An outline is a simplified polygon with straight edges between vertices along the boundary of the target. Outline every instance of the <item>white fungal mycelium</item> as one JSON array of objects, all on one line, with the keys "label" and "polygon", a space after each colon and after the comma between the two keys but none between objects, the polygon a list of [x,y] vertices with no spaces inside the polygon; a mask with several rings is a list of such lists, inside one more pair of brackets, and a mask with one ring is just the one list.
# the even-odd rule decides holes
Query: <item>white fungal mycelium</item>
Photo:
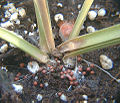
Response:
[{"label": "white fungal mycelium", "polygon": [[105,16],[106,14],[106,10],[104,8],[100,8],[102,9],[98,10],[98,16]]},{"label": "white fungal mycelium", "polygon": [[37,62],[36,61],[32,61],[28,63],[27,68],[30,72],[34,74],[38,72],[40,67],[39,66]]},{"label": "white fungal mycelium", "polygon": [[8,48],[8,44],[3,44],[0,48],[0,52],[3,53],[5,53],[6,52]]},{"label": "white fungal mycelium", "polygon": [[105,55],[100,55],[100,60],[101,66],[105,69],[112,69],[113,67],[113,62],[110,58]]},{"label": "white fungal mycelium", "polygon": [[63,101],[67,101],[67,98],[63,93],[60,97],[61,100]]},{"label": "white fungal mycelium", "polygon": [[63,60],[65,67],[70,68],[74,67],[75,66],[75,62],[76,62],[74,57],[71,57],[64,59],[64,62]]},{"label": "white fungal mycelium", "polygon": [[57,6],[58,7],[63,7],[63,4],[62,3],[58,3]]},{"label": "white fungal mycelium", "polygon": [[12,84],[12,88],[13,87],[15,92],[20,93],[22,93],[23,87],[22,85]]},{"label": "white fungal mycelium", "polygon": [[95,19],[97,15],[97,12],[93,10],[92,10],[88,12],[88,16],[91,21]]},{"label": "white fungal mycelium", "polygon": [[94,27],[92,26],[88,26],[87,28],[87,32],[90,33],[95,32],[96,31]]},{"label": "white fungal mycelium", "polygon": [[54,17],[54,19],[57,23],[59,20],[64,20],[63,14],[59,13],[60,14],[56,14]]},{"label": "white fungal mycelium", "polygon": [[41,94],[38,94],[37,97],[37,101],[41,101],[43,97]]}]

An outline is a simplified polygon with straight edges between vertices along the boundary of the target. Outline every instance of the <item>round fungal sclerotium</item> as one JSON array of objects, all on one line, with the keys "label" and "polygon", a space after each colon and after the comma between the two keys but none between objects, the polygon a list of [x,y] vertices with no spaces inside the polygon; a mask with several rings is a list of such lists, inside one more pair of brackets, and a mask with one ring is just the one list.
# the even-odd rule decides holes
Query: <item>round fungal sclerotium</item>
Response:
[{"label": "round fungal sclerotium", "polygon": [[94,27],[92,26],[88,26],[87,28],[87,32],[90,33],[95,32],[96,31]]},{"label": "round fungal sclerotium", "polygon": [[113,62],[110,58],[105,55],[100,55],[100,60],[101,66],[105,69],[112,69],[113,67]]},{"label": "round fungal sclerotium", "polygon": [[63,14],[59,13],[60,14],[56,14],[54,17],[54,19],[57,23],[60,19],[61,20],[63,21],[64,19]]},{"label": "round fungal sclerotium", "polygon": [[88,12],[88,16],[91,21],[92,21],[96,18],[97,14],[97,12],[93,10],[92,10]]},{"label": "round fungal sclerotium", "polygon": [[98,10],[98,16],[105,16],[106,14],[106,10],[104,8],[100,8],[102,9]]}]

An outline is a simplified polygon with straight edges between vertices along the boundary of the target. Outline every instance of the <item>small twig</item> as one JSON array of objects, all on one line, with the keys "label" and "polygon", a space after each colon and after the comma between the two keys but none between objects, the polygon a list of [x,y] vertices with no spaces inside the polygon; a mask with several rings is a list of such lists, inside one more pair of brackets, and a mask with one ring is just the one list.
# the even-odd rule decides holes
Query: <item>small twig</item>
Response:
[{"label": "small twig", "polygon": [[[115,79],[116,78],[120,75],[120,71],[115,75]],[[112,82],[114,79],[111,80],[111,81]]]}]

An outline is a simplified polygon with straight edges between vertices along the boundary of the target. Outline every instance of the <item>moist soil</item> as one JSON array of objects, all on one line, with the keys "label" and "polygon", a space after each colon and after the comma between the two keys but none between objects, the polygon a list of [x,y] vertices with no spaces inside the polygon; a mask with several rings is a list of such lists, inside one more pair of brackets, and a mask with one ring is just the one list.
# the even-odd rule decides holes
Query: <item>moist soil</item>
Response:
[{"label": "moist soil", "polygon": [[[98,68],[96,66],[90,68],[94,71],[94,75],[89,72],[86,72],[85,78],[79,84],[70,86],[70,82],[67,78],[61,79],[60,75],[61,71],[61,64],[67,69],[72,69],[73,71],[74,67],[70,68],[64,66],[61,58],[56,58],[51,55],[51,59],[56,60],[55,64],[52,64],[52,68],[55,70],[45,73],[39,72],[34,75],[27,70],[27,66],[28,62],[35,60],[17,48],[13,48],[9,46],[8,51],[0,55],[0,64],[1,68],[6,67],[8,71],[6,72],[1,69],[0,76],[0,102],[3,103],[39,103],[36,98],[39,93],[44,97],[40,103],[82,103],[86,100],[83,97],[83,95],[88,95],[88,100],[87,98],[88,103],[120,103],[120,84],[115,81],[109,76]],[[16,32],[23,36],[24,39],[36,46],[37,46],[37,40],[38,34],[32,37],[22,31],[26,30],[29,32],[34,32],[37,30],[37,26],[33,29],[31,25],[36,22],[34,7],[32,0],[1,0],[0,2],[1,6],[0,11],[1,14],[0,19],[4,16],[4,9],[1,7],[7,4],[7,1],[14,3],[16,7],[21,7],[25,8],[27,14],[25,18],[20,18],[22,24],[13,26],[8,28],[8,29]],[[84,0],[48,0],[52,24],[52,27],[56,46],[63,42],[62,41],[59,35],[59,28],[57,24],[54,19],[55,14],[60,13],[64,14],[64,21],[75,21],[80,10],[78,8],[78,4],[82,4]],[[114,25],[119,23],[120,21],[119,15],[115,13],[120,11],[120,4],[119,0],[95,0],[91,9],[92,10],[97,10],[96,4],[99,8],[104,8],[107,10],[107,14],[103,17],[97,17],[94,21],[90,21],[87,16],[84,24],[85,28],[81,31],[80,35],[86,35],[86,27],[91,25],[98,30]],[[116,46],[111,46],[107,48],[97,50],[87,53],[80,55],[82,59],[77,61],[78,65],[83,65],[83,71],[86,71],[88,64],[82,60],[86,60],[95,64],[101,67],[99,60],[99,55],[104,54],[111,58],[115,66],[110,70],[106,70],[110,73],[115,77],[119,79],[120,77],[119,72],[120,74],[120,45],[114,45]],[[23,94],[15,93],[11,85],[12,83],[19,84],[23,85]],[[66,95],[68,102],[61,101],[59,95],[57,95],[61,93]],[[40,67],[45,69],[49,66],[47,65],[39,63]],[[4,43],[10,44],[0,38],[0,46]],[[58,7],[56,3],[62,3],[63,7]],[[24,63],[24,67],[19,66],[22,63]],[[48,83],[48,86],[45,86],[45,83]],[[34,84],[35,80],[37,83],[37,85]],[[19,80],[14,79],[17,77]],[[18,76],[15,75],[21,74]]]}]

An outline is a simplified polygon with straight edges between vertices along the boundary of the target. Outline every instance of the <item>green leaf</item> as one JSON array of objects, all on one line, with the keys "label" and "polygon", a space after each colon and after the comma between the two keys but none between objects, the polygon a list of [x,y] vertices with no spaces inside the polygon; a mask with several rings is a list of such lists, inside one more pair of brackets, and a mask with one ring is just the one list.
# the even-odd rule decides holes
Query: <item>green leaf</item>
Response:
[{"label": "green leaf", "polygon": [[21,38],[18,36],[17,35],[17,34],[13,32],[0,27],[0,38],[1,38],[11,43],[17,47],[30,55],[36,59],[40,62],[47,63],[49,60],[47,54],[46,54],[41,51],[36,47],[25,40]]},{"label": "green leaf", "polygon": [[70,53],[66,54],[64,58],[72,56],[74,56],[84,53],[97,49],[103,48],[109,46],[113,45],[118,44],[120,43],[120,24],[113,26],[103,29],[100,30],[92,33],[81,36],[65,42],[59,46],[58,45],[58,50],[62,53],[68,52]]},{"label": "green leaf", "polygon": [[69,39],[72,39],[79,35],[81,29],[85,20],[89,10],[94,0],[85,0],[83,5],[78,16],[73,29],[69,37]]},{"label": "green leaf", "polygon": [[34,2],[35,11],[37,19],[38,29],[39,27],[40,42],[41,50],[43,50],[45,52],[51,52],[54,48],[55,50],[55,45],[53,36],[52,31],[50,16],[49,11],[47,0],[33,0]]}]

